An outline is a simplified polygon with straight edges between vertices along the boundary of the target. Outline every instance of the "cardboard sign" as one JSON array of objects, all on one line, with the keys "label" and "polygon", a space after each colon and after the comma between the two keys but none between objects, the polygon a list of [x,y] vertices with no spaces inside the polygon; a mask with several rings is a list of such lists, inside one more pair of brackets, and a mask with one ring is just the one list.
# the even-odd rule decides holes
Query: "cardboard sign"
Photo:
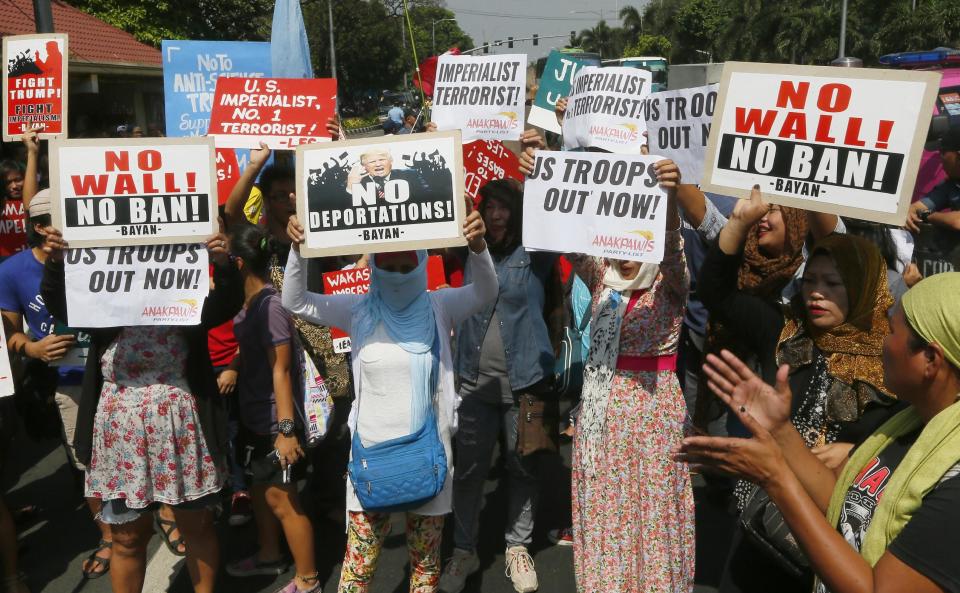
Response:
[{"label": "cardboard sign", "polygon": [[238,181],[241,175],[241,170],[235,149],[226,149],[216,148],[216,161],[217,183],[218,205],[225,204],[229,195]]},{"label": "cardboard sign", "polygon": [[341,141],[326,145],[301,146],[297,150],[297,215],[305,230],[305,242],[300,252],[307,257],[463,246],[462,223],[465,215],[463,158],[459,132],[455,131]]},{"label": "cardboard sign", "polygon": [[436,123],[439,130],[461,130],[464,143],[478,139],[489,140],[519,140],[524,128],[526,69],[526,56],[522,54],[479,57],[456,55],[440,55],[433,95],[432,121]]},{"label": "cardboard sign", "polygon": [[569,96],[572,81],[579,68],[586,66],[600,66],[599,60],[571,56],[555,49],[551,51],[546,63],[533,104],[528,117],[528,122],[545,130],[559,134],[562,130],[555,113],[556,102],[561,98]]},{"label": "cardboard sign", "polygon": [[538,151],[534,171],[524,187],[523,246],[538,250],[581,253],[602,257],[657,263],[663,260],[667,204],[667,195],[659,186],[654,167],[660,156],[625,155],[587,152],[560,152]]},{"label": "cardboard sign", "polygon": [[766,200],[774,203],[901,226],[905,221],[940,79],[940,73],[913,71],[801,66],[726,62],[705,162],[703,190],[746,198],[754,184],[759,184]]},{"label": "cardboard sign", "polygon": [[[323,274],[324,294],[365,294],[369,291],[370,281],[370,268],[352,268]],[[437,255],[428,257],[427,268],[427,287],[429,291],[436,290],[446,283],[442,256]],[[333,348],[336,353],[344,353],[351,352],[351,341],[349,335],[341,329],[331,327],[330,331]]]},{"label": "cardboard sign", "polygon": [[335,79],[290,79],[272,78],[258,79],[236,78],[219,78],[217,84],[209,134],[214,137],[218,148],[259,148],[260,142],[265,142],[272,149],[293,149],[300,145],[332,140],[326,129],[326,121],[335,114],[337,89]]},{"label": "cardboard sign", "polygon": [[562,127],[565,151],[580,148],[598,148],[617,153],[640,153],[642,145],[646,144],[645,101],[651,92],[652,74],[646,70],[621,67],[602,68],[596,67],[581,67],[574,77]]},{"label": "cardboard sign", "polygon": [[712,118],[716,104],[719,85],[714,84],[705,86],[652,93],[648,99],[646,108],[648,137],[647,137],[648,149],[651,154],[659,154],[674,161],[680,168],[683,183],[700,184]]},{"label": "cardboard sign", "polygon": [[2,57],[4,66],[2,78],[3,106],[2,141],[16,141],[28,129],[40,125],[44,126],[38,137],[47,139],[67,136],[68,76],[68,38],[66,34],[4,36],[2,43]]},{"label": "cardboard sign", "polygon": [[210,289],[208,252],[202,243],[170,245],[149,245],[92,249],[68,249],[65,256],[65,277],[68,314],[72,326],[90,328],[153,325],[199,325],[204,301]]},{"label": "cardboard sign", "polygon": [[7,341],[2,323],[0,323],[0,397],[10,396],[14,394],[15,389],[11,366],[9,356],[9,351],[7,347]]},{"label": "cardboard sign", "polygon": [[166,133],[167,137],[202,136],[207,135],[217,80],[221,77],[261,78],[271,76],[270,42],[163,40],[162,47]]},{"label": "cardboard sign", "polygon": [[140,245],[197,242],[217,231],[217,201],[215,159],[213,141],[208,138],[143,138],[134,139],[59,140],[51,142],[50,153],[51,173],[52,220],[71,247],[96,247],[118,245]]},{"label": "cardboard sign", "polygon": [[475,208],[479,202],[479,189],[488,182],[493,180],[511,178],[523,182],[524,178],[519,169],[519,160],[515,154],[498,141],[478,141],[464,145],[465,187],[466,196],[471,199]]}]

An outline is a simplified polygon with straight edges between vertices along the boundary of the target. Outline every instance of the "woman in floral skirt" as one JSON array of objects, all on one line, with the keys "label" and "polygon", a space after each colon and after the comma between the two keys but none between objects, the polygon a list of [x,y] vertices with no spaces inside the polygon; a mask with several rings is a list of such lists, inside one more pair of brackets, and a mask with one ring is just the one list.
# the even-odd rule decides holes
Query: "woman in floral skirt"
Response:
[{"label": "woman in floral skirt", "polygon": [[686,467],[672,460],[672,454],[683,438],[686,407],[675,372],[678,342],[688,288],[688,281],[675,196],[681,173],[673,162],[665,160],[655,164],[656,176],[668,194],[667,229],[663,260],[659,265],[618,260],[600,260],[580,255],[571,257],[577,271],[593,292],[591,347],[585,368],[581,412],[576,425],[572,480],[575,573],[578,591],[585,593],[691,592],[694,578],[694,508],[690,477]]},{"label": "woman in floral skirt", "polygon": [[[222,463],[225,439],[225,414],[207,351],[206,331],[229,320],[242,306],[243,294],[235,270],[228,267],[225,236],[218,233],[205,242],[214,266],[215,288],[202,304],[202,324],[194,326],[166,325],[87,329],[91,342],[79,409],[76,440],[77,456],[86,466],[86,495],[103,499],[101,519],[112,527],[114,553],[111,562],[111,582],[114,593],[137,593],[142,590],[145,576],[147,545],[152,535],[152,510],[163,503],[171,506],[186,546],[186,563],[196,593],[213,593],[219,562],[219,548],[212,521],[223,483]],[[66,246],[59,231],[48,226],[44,249],[49,254],[41,290],[50,313],[68,324],[65,294],[63,252]],[[190,246],[179,258],[197,260],[196,246]],[[179,246],[157,246],[172,249]]]}]

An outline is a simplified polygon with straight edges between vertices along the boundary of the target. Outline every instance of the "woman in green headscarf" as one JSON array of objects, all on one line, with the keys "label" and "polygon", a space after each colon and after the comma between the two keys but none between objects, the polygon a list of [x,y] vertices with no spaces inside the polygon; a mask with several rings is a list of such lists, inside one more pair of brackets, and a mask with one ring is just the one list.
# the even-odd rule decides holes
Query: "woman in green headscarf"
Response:
[{"label": "woman in green headscarf", "polygon": [[960,545],[960,472],[960,318],[960,273],[945,273],[925,279],[905,294],[891,321],[891,331],[883,342],[884,384],[908,406],[859,444],[845,465],[832,472],[811,453],[789,419],[791,395],[785,366],[778,371],[776,387],[768,386],[728,351],[709,359],[705,368],[712,387],[752,432],[754,439],[695,437],[685,439],[677,456],[682,461],[709,466],[761,484],[776,504],[818,576],[817,593],[854,593],[882,591],[940,592],[960,590],[960,565],[955,558]]}]

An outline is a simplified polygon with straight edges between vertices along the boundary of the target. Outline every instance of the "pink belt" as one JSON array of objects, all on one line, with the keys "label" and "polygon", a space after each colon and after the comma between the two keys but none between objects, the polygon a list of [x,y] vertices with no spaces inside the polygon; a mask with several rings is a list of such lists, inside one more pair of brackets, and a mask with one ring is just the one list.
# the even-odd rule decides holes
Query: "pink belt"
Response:
[{"label": "pink belt", "polygon": [[630,356],[622,355],[617,358],[617,369],[626,371],[641,372],[675,371],[677,366],[677,353],[672,355],[656,356]]}]

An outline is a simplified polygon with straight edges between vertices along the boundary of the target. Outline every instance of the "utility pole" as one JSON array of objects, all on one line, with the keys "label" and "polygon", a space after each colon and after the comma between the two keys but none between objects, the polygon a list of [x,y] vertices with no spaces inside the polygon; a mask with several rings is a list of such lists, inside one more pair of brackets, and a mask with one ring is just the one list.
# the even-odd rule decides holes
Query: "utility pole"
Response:
[{"label": "utility pole", "polygon": [[334,27],[332,7],[333,0],[328,0],[328,11],[329,33],[330,54],[331,66],[331,77],[335,79],[337,78],[336,58],[334,34]]},{"label": "utility pole", "polygon": [[33,0],[33,4],[35,19],[36,33],[54,33],[54,27],[50,0]]}]

